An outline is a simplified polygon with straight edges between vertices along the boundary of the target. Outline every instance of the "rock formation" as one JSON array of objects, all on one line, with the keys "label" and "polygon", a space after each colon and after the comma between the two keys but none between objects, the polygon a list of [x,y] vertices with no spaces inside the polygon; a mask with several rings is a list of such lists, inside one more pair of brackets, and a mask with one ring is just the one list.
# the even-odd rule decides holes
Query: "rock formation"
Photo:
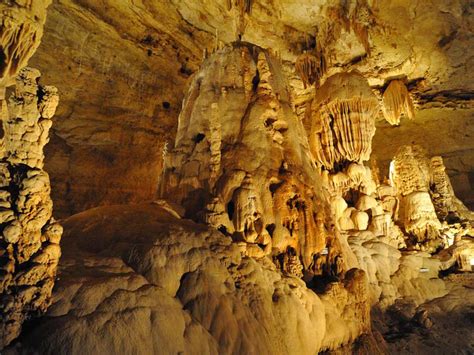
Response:
[{"label": "rock formation", "polygon": [[[26,320],[45,311],[49,304],[60,254],[59,242],[63,228],[52,219],[52,201],[50,197],[50,187],[49,176],[43,169],[44,154],[42,149],[49,140],[48,134],[58,102],[57,88],[50,86],[42,86],[38,84],[40,71],[24,67],[40,43],[46,15],[46,7],[51,3],[47,1],[15,1],[3,2],[0,6],[2,17],[0,41],[1,56],[0,79],[0,97],[2,128],[2,135],[0,143],[0,202],[1,206],[0,273],[0,350],[19,335],[22,323]],[[11,84],[15,78],[15,92],[5,101],[5,88]]]},{"label": "rock formation", "polygon": [[324,84],[317,92],[308,111],[311,122],[310,143],[312,152],[318,161],[325,169],[330,170],[340,171],[341,167],[353,162],[358,163],[369,159],[371,151],[371,143],[375,130],[375,116],[378,111],[378,101],[368,85],[367,81],[359,74],[351,72],[337,74],[328,78]]},{"label": "rock formation", "polygon": [[[58,89],[39,84],[40,71],[23,66],[41,39],[45,2],[16,0],[3,3],[2,89],[16,78],[16,87],[2,103],[2,131],[0,142],[0,345],[8,353],[205,353],[311,354],[323,352],[372,354],[409,351],[416,353],[473,351],[471,309],[474,251],[473,215],[456,196],[452,167],[473,164],[451,162],[462,153],[472,125],[467,124],[472,97],[469,84],[468,57],[459,48],[459,37],[470,43],[470,6],[459,1],[436,5],[419,0],[384,3],[368,0],[307,2],[300,0],[152,1],[66,0],[53,4],[46,40],[36,60],[66,93],[50,149],[43,153],[58,102]],[[50,181],[43,165],[55,172],[52,184],[60,211],[65,232],[59,248],[63,228],[53,219]],[[437,119],[444,124],[440,151],[426,144]],[[458,121],[443,118],[453,108],[460,112]],[[407,130],[423,121],[428,129]]]},{"label": "rock formation", "polygon": [[50,187],[49,176],[43,169],[43,149],[48,140],[48,133],[52,123],[51,119],[59,102],[56,88],[48,86],[42,87],[37,84],[40,74],[38,70],[24,67],[17,76],[16,89],[8,101],[8,118],[2,122],[4,131],[3,143],[5,156],[0,163],[1,185],[1,216],[2,232],[1,247],[0,310],[2,314],[0,325],[0,348],[18,336],[23,322],[30,317],[44,312],[49,304],[60,254],[59,243],[63,229],[52,217],[52,201],[50,197]]},{"label": "rock formation", "polygon": [[14,0],[12,1],[5,1],[0,4],[0,10],[2,14],[1,23],[0,45],[1,53],[0,78],[1,98],[3,100],[5,87],[9,86],[19,70],[26,66],[30,58],[35,52],[40,43],[43,32],[43,28],[46,18],[46,9],[51,2],[51,0],[18,1]]},{"label": "rock formation", "polygon": [[293,249],[307,269],[312,261],[312,255],[326,247],[326,237],[315,216],[320,212],[315,205],[315,190],[311,183],[315,176],[315,167],[310,157],[308,143],[303,126],[291,110],[286,82],[277,59],[258,47],[241,43],[237,43],[218,52],[205,61],[201,70],[194,78],[180,114],[175,146],[166,154],[162,196],[182,205],[186,208],[186,216],[206,222],[229,235],[250,255],[261,256],[278,253],[291,253]]},{"label": "rock formation", "polygon": [[406,116],[410,119],[413,119],[415,115],[413,102],[407,89],[405,85],[401,80],[395,79],[390,82],[383,95],[383,111],[385,119],[392,125],[399,125],[402,114]]}]

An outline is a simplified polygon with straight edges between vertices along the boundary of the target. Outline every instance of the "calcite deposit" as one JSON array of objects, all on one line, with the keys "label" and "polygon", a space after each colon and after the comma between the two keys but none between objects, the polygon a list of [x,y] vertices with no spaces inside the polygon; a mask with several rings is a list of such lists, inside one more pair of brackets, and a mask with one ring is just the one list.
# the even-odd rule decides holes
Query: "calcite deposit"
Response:
[{"label": "calcite deposit", "polygon": [[[48,0],[14,0],[1,3],[2,29],[0,36],[1,102],[0,173],[0,351],[10,354],[152,354],[301,354],[474,353],[472,334],[474,239],[474,215],[468,208],[472,179],[472,73],[467,49],[472,43],[472,6],[463,0],[431,2],[424,1],[248,0],[199,1],[63,0],[52,3],[42,38]],[[44,73],[25,65],[42,40],[39,50],[29,63]]]},{"label": "calcite deposit", "polygon": [[0,45],[1,51],[0,78],[1,98],[3,99],[5,87],[11,84],[11,80],[15,78],[17,72],[25,66],[38,47],[43,33],[43,28],[46,18],[46,9],[52,0],[33,0],[29,1],[15,0],[13,1],[4,1],[0,4],[1,18]]},{"label": "calcite deposit", "polygon": [[[258,47],[244,43],[236,43],[217,52],[204,62],[202,69],[193,79],[179,118],[177,138],[174,147],[166,152],[164,176],[162,182],[162,196],[184,206],[188,217],[208,223],[234,239],[248,255],[259,256],[271,255],[273,249],[283,253],[295,252],[299,257],[295,261],[308,267],[314,254],[326,246],[326,236],[316,216],[319,212],[315,204],[315,187],[311,183],[315,178],[315,166],[311,159],[308,143],[303,125],[292,111],[289,102],[289,92],[278,58]],[[281,266],[288,270],[293,268]]]},{"label": "calcite deposit", "polygon": [[383,95],[383,111],[385,119],[392,125],[399,125],[402,114],[406,116],[410,119],[414,119],[415,111],[414,106],[406,85],[400,80],[396,79],[391,81],[390,81]]},{"label": "calcite deposit", "polygon": [[371,151],[371,143],[375,130],[375,117],[379,109],[377,100],[364,77],[356,72],[336,74],[328,78],[318,91],[307,112],[311,123],[310,140],[311,150],[317,160],[325,169],[338,171],[351,162],[361,162],[369,159]]}]

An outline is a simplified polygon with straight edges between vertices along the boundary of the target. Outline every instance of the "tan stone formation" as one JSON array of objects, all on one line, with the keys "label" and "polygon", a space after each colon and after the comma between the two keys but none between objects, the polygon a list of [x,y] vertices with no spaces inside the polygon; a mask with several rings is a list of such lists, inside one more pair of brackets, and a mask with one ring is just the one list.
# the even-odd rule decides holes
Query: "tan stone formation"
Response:
[{"label": "tan stone formation", "polygon": [[260,256],[296,251],[306,269],[312,261],[312,255],[325,248],[326,236],[318,230],[316,215],[318,211],[314,199],[316,193],[311,183],[315,177],[316,170],[311,158],[304,128],[290,108],[286,82],[275,57],[257,47],[241,43],[236,43],[217,52],[203,63],[201,71],[195,76],[183,105],[183,110],[179,118],[178,132],[175,145],[165,158],[165,170],[161,195],[185,206],[188,217],[203,220],[228,234],[245,249],[249,255]]},{"label": "tan stone formation", "polygon": [[295,68],[302,81],[305,88],[314,84],[318,86],[321,78],[326,70],[326,65],[324,55],[320,49],[317,56],[306,52],[300,55],[296,60],[295,64]]},{"label": "tan stone formation", "polygon": [[339,166],[344,166],[351,162],[359,163],[369,159],[371,151],[371,144],[372,138],[375,133],[375,116],[379,109],[377,100],[364,78],[359,73],[351,72],[336,74],[328,78],[317,92],[308,111],[311,123],[310,142],[311,151],[315,156],[318,163],[322,165],[325,169],[339,171],[341,170]]},{"label": "tan stone formation", "polygon": [[[473,286],[468,284],[473,256],[472,215],[454,195],[449,176],[453,166],[474,166],[467,160],[452,164],[452,159],[470,156],[461,152],[469,139],[472,98],[470,60],[464,48],[472,42],[470,8],[464,1],[376,1],[232,0],[212,1],[63,0],[55,2],[44,48],[36,60],[61,87],[66,97],[46,165],[54,169],[56,196],[64,216],[100,204],[137,201],[141,204],[117,205],[88,210],[68,218],[58,286],[47,315],[26,332],[6,353],[202,353],[312,354],[322,352],[379,354],[392,350],[419,353],[417,335],[428,349],[447,353],[473,350],[465,317],[472,313]],[[1,315],[7,314],[7,342],[18,333],[21,321],[43,311],[48,303],[59,254],[61,227],[52,220],[48,177],[43,170],[43,149],[58,98],[55,88],[37,86],[38,71],[22,70],[9,105],[2,105],[5,157],[0,164],[0,217],[4,218],[1,285],[7,288],[0,301]],[[401,148],[392,165],[391,181],[383,179],[388,152],[402,141],[422,142],[426,127],[427,137],[439,124],[440,155],[431,159],[418,147]],[[382,130],[381,162],[371,157],[375,125]],[[412,96],[417,102],[417,116],[398,125],[401,115],[413,116]],[[160,178],[160,200],[144,204],[155,192]],[[380,100],[390,123],[378,120]],[[396,318],[378,325],[377,315]],[[382,101],[376,97],[390,80]],[[456,321],[447,327],[441,316]],[[197,71],[202,52],[205,60]],[[181,99],[190,84],[181,109]]]},{"label": "tan stone formation", "polygon": [[[437,218],[432,198],[445,201],[447,188],[438,159],[431,163],[418,148],[405,149],[395,158],[392,173],[394,185],[377,183],[370,168],[363,165],[370,155],[376,109],[367,112],[362,105],[354,105],[351,112],[342,111],[341,119],[362,117],[368,130],[349,120],[351,131],[343,135],[327,120],[320,123],[322,132],[337,132],[346,140],[328,152],[339,150],[340,160],[326,161],[325,165],[313,155],[303,125],[289,106],[284,77],[275,58],[260,48],[241,42],[223,48],[207,58],[193,80],[181,112],[176,143],[163,153],[165,168],[160,194],[170,201],[160,200],[152,204],[104,207],[86,211],[71,217],[65,223],[64,258],[58,290],[47,317],[30,333],[25,336],[15,350],[69,353],[97,351],[148,353],[152,351],[194,353],[314,353],[362,344],[369,353],[381,353],[384,341],[377,343],[371,324],[371,308],[386,310],[400,302],[411,302],[414,309],[431,300],[450,296],[451,288],[437,275],[455,264],[464,270],[471,254],[470,231],[462,226],[451,225],[458,240],[443,258],[415,250],[406,251],[407,232],[417,236],[425,225],[422,220],[434,213],[432,228],[441,242],[447,233]],[[429,315],[421,309],[409,318],[426,326],[431,325]],[[350,75],[340,76],[341,92],[355,80]],[[205,223],[209,226],[185,220],[182,216]],[[399,214],[403,229],[394,222]],[[353,99],[353,92],[346,91],[344,95]],[[347,151],[362,142],[364,147]]]},{"label": "tan stone formation", "polygon": [[415,111],[412,99],[403,81],[396,79],[390,82],[383,95],[383,111],[385,119],[392,125],[399,125],[402,114],[410,119],[413,119],[415,115]]},{"label": "tan stone formation", "polygon": [[[57,86],[62,95],[55,132],[47,149],[46,165],[53,182],[53,195],[58,216],[67,216],[94,206],[150,200],[155,194],[162,171],[161,147],[174,141],[178,115],[190,77],[198,68],[203,52],[236,40],[237,5],[228,12],[227,1],[161,0],[148,1],[114,0],[64,0],[55,2],[49,7],[44,40],[32,60],[32,66],[41,70],[47,82]],[[443,155],[455,192],[465,201],[473,196],[469,174],[474,164],[473,127],[469,125],[473,110],[471,98],[473,75],[469,69],[470,52],[464,49],[474,46],[470,34],[472,11],[463,0],[432,2],[420,0],[401,0],[396,2],[356,1],[254,0],[251,14],[245,14],[245,31],[242,39],[280,54],[292,91],[292,102],[298,115],[303,116],[306,100],[313,97],[314,87],[303,90],[304,85],[295,72],[295,61],[305,49],[318,57],[316,47],[323,46],[327,65],[327,75],[349,70],[358,70],[367,78],[371,87],[379,91],[393,78],[403,78],[417,104],[417,116],[413,120],[404,120],[396,130],[380,119],[375,142],[383,170],[395,153],[398,146],[386,142],[396,141],[402,144],[427,141],[430,156]],[[356,11],[360,22],[367,30],[370,56],[348,21]],[[346,8],[337,12],[340,16],[333,17],[330,8]]]},{"label": "tan stone formation", "polygon": [[[49,140],[48,134],[58,102],[58,96],[56,88],[49,86],[39,86],[40,71],[24,67],[39,45],[46,17],[46,10],[51,0],[41,0],[21,1],[15,0],[0,3],[0,9],[2,16],[0,28],[0,97],[2,128],[2,135],[0,145],[0,195],[2,234],[0,238],[0,336],[0,350],[19,335],[23,321],[46,311],[49,304],[60,255],[59,242],[63,228],[52,219],[52,201],[50,197],[50,184],[48,174],[42,169],[44,159],[43,148]],[[5,89],[15,81],[15,91],[6,102],[5,98]]]},{"label": "tan stone formation", "polygon": [[43,149],[48,140],[48,133],[52,123],[51,119],[58,103],[57,90],[53,87],[38,85],[40,71],[26,67],[19,72],[16,83],[16,89],[8,101],[8,118],[3,120],[5,157],[0,163],[1,185],[1,215],[2,231],[0,255],[0,312],[2,316],[0,323],[0,348],[4,347],[19,335],[22,323],[27,319],[45,312],[49,304],[60,255],[59,243],[63,229],[52,217],[52,201],[50,197],[50,183],[48,174],[43,170]]},{"label": "tan stone formation", "polygon": [[365,275],[361,270],[349,270],[342,281],[330,283],[321,295],[310,290],[301,279],[291,276],[284,276],[269,259],[243,256],[235,242],[213,229],[187,220],[176,218],[155,204],[103,207],[90,210],[68,218],[64,223],[66,231],[62,241],[63,252],[61,274],[53,304],[48,311],[48,316],[23,338],[18,350],[28,352],[33,350],[42,353],[85,353],[94,352],[147,354],[151,352],[224,354],[235,353],[288,354],[292,353],[311,354],[352,343],[370,330],[370,318]]},{"label": "tan stone formation", "polygon": [[415,244],[425,244],[431,249],[436,249],[441,242],[440,235],[441,224],[437,216],[430,194],[430,166],[424,150],[419,146],[402,146],[391,163],[391,179],[396,187],[399,194],[400,204],[399,219],[408,234],[409,232],[415,239]]}]

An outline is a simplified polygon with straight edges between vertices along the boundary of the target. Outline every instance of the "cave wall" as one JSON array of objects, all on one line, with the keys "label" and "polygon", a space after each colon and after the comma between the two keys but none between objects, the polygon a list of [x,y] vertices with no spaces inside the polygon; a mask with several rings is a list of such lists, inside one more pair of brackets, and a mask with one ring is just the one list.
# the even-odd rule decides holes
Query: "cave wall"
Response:
[{"label": "cave wall", "polygon": [[[98,205],[147,200],[155,196],[162,164],[161,154],[164,143],[173,139],[184,88],[191,71],[195,68],[202,54],[197,45],[202,37],[200,33],[182,21],[166,1],[134,5],[129,1],[109,1],[103,6],[92,1],[57,1],[49,7],[44,40],[31,64],[44,71],[44,79],[58,87],[62,98],[57,114],[51,140],[46,150],[46,167],[51,173],[56,216],[64,216]],[[170,32],[169,28],[180,28]]]},{"label": "cave wall", "polygon": [[[32,61],[42,72],[46,81],[57,86],[62,96],[50,142],[46,149],[46,165],[51,174],[57,216],[65,216],[98,205],[154,199],[162,169],[162,149],[165,143],[173,141],[186,85],[202,60],[203,51],[211,52],[217,47],[235,40],[238,36],[240,19],[237,8],[228,9],[225,1],[125,1],[59,0],[50,6],[44,39]],[[291,100],[297,114],[303,115],[305,105],[315,88],[305,89],[294,68],[294,62],[301,52],[317,43],[324,48],[328,63],[328,75],[341,71],[356,69],[366,77],[374,90],[380,94],[392,78],[403,78],[414,98],[417,113],[414,122],[403,119],[398,129],[379,122],[373,148],[383,166],[392,157],[397,146],[413,142],[424,145],[430,154],[443,154],[455,189],[468,204],[472,199],[471,185],[473,165],[471,131],[473,82],[472,60],[465,48],[472,48],[472,6],[468,0],[418,1],[400,0],[388,3],[379,1],[350,1],[343,9],[339,1],[328,0],[315,2],[280,0],[271,2],[253,1],[250,14],[244,14],[242,39],[273,51],[279,56],[292,88]],[[348,22],[347,13],[361,7],[360,16],[367,35],[368,47]]]}]

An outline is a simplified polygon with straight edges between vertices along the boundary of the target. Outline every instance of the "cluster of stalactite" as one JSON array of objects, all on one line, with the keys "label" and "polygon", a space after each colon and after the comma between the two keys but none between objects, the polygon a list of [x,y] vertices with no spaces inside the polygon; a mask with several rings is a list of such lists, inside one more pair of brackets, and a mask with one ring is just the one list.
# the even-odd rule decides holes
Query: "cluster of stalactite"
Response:
[{"label": "cluster of stalactite", "polygon": [[2,14],[0,21],[0,47],[1,51],[0,70],[0,87],[7,85],[9,80],[15,76],[18,70],[24,67],[39,45],[43,30],[43,26],[46,15],[46,8],[51,1],[49,0],[40,0],[33,4],[30,2],[17,2],[3,1],[0,5],[0,11]]},{"label": "cluster of stalactite", "polygon": [[311,150],[318,163],[328,170],[337,172],[352,162],[359,162],[370,159],[372,137],[375,133],[375,116],[379,109],[377,100],[366,81],[360,74],[350,72],[337,74],[327,79],[317,92],[307,112],[310,117],[311,126],[310,137]]},{"label": "cluster of stalactite", "polygon": [[238,22],[237,29],[238,33],[237,33],[239,38],[242,36],[245,31],[245,15],[250,15],[252,10],[253,0],[227,0],[227,7],[228,11],[231,11],[234,6],[237,8],[238,12]]},{"label": "cluster of stalactite", "polygon": [[318,87],[322,77],[326,70],[326,61],[323,53],[320,49],[315,56],[310,52],[306,52],[302,54],[296,59],[295,66],[296,71],[300,77],[303,82],[305,88],[310,86],[314,84]]},{"label": "cluster of stalactite", "polygon": [[369,29],[373,25],[374,19],[371,8],[370,7],[366,0],[358,0],[354,1],[344,1],[338,6],[331,7],[327,8],[327,15],[332,21],[325,33],[325,41],[330,41],[338,38],[343,30],[347,32],[353,31],[357,38],[363,46],[367,54],[370,54]]}]

